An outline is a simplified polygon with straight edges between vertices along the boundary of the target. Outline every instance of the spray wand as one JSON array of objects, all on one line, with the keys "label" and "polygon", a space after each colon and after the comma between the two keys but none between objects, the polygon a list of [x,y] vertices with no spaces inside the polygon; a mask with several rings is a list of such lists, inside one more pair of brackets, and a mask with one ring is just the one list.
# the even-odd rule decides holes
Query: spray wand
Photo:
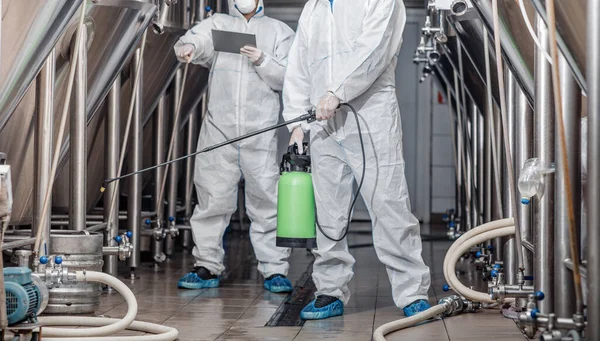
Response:
[{"label": "spray wand", "polygon": [[208,147],[196,152],[156,165],[137,171],[117,177],[104,180],[104,182],[100,190],[101,192],[105,191],[107,185],[113,182],[155,169],[177,162],[184,160],[191,157],[217,149],[260,134],[286,126],[295,123],[305,121],[309,123],[316,120],[316,114],[315,110],[310,110],[308,113],[291,120],[279,123],[275,125],[258,130],[223,142]]}]

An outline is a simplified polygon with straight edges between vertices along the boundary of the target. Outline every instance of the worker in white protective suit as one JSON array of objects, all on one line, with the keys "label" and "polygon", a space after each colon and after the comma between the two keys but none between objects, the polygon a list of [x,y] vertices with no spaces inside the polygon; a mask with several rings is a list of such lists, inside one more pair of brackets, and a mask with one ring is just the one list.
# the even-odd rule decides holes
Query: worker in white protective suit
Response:
[{"label": "worker in white protective suit", "polygon": [[[208,103],[208,112],[201,129],[197,150],[278,123],[280,111],[280,98],[278,92],[282,90],[288,51],[293,41],[294,31],[285,24],[265,16],[263,0],[229,0],[229,15],[215,14],[199,23],[181,37],[174,47],[176,55],[181,62],[191,62],[210,68]],[[291,250],[276,247],[277,207],[276,203],[279,172],[277,161],[277,138],[273,131],[210,152],[198,155],[195,162],[195,182],[198,198],[198,204],[191,219],[191,224],[194,241],[195,268],[178,281],[179,288],[193,289],[219,287],[219,276],[224,272],[223,236],[232,215],[236,211],[238,182],[244,177],[245,183],[247,213],[251,221],[250,236],[258,263],[258,270],[265,277],[264,288],[273,292],[292,292],[292,285],[286,277],[289,268],[288,259]],[[213,51],[212,29],[254,34],[258,47],[246,46],[237,54]]]},{"label": "worker in white protective suit", "polygon": [[340,103],[348,103],[358,110],[366,157],[366,171],[361,194],[367,206],[373,225],[373,241],[378,257],[386,266],[396,305],[404,310],[405,316],[411,316],[430,307],[427,301],[430,282],[430,271],[423,261],[419,222],[411,212],[408,190],[404,172],[400,115],[395,86],[395,71],[407,14],[402,0],[309,0],[301,15],[295,41],[290,51],[284,87],[284,118],[288,120],[298,117],[316,106],[318,123],[289,126],[292,133],[290,144],[301,145],[306,131],[310,129],[312,172],[319,223],[323,231],[318,230],[316,256],[312,276],[317,288],[316,299],[306,306],[300,315],[304,319],[320,319],[341,315],[350,297],[349,283],[353,277],[353,267],[355,260],[349,252],[346,238],[339,241],[346,226],[349,205],[353,194],[353,181],[361,177],[363,163],[360,140],[354,115],[343,106],[339,109]]}]

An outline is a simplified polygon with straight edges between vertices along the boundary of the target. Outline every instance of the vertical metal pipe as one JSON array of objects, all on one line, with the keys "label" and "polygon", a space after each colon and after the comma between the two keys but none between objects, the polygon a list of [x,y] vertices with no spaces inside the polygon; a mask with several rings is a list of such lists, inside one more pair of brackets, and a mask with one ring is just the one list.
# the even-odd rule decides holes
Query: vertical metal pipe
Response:
[{"label": "vertical metal pipe", "polygon": [[485,186],[486,182],[485,167],[485,161],[486,157],[485,152],[486,137],[485,132],[485,117],[480,111],[478,114],[479,118],[478,119],[478,142],[477,146],[478,152],[478,195],[479,217],[477,225],[484,223],[485,201]]},{"label": "vertical metal pipe", "polygon": [[484,201],[485,205],[484,214],[484,219],[486,223],[492,221],[492,211],[493,201],[492,199],[494,191],[493,186],[493,175],[492,138],[491,123],[493,119],[493,111],[491,108],[492,104],[488,103],[492,101],[491,97],[487,97],[486,101],[489,107],[484,116],[485,154],[485,174]]},{"label": "vertical metal pipe", "polygon": [[478,226],[479,216],[479,181],[479,163],[480,163],[478,150],[480,142],[479,139],[479,111],[474,101],[471,101],[470,112],[471,110],[471,159],[472,175],[470,179],[472,191],[471,192],[471,217],[472,227]]},{"label": "vertical metal pipe", "polygon": [[[141,216],[142,186],[142,174],[133,175],[129,180],[129,186],[127,218],[128,224],[132,232],[132,244],[134,249],[129,260],[132,275],[134,275],[135,268],[139,266],[140,260]],[[136,98],[133,114],[130,137],[131,139],[129,145],[130,146],[128,163],[129,167],[129,171],[134,172],[140,170],[143,166],[142,160],[143,156],[142,148],[143,136],[142,116],[143,100],[142,93],[143,87],[138,85],[136,93],[131,96]],[[143,84],[143,62],[141,59],[141,51],[139,47],[135,53],[131,69],[131,80],[139,79],[139,84]],[[140,75],[137,74],[137,66],[142,63],[139,69]]]},{"label": "vertical metal pipe", "polygon": [[465,75],[463,65],[463,47],[459,39],[457,42],[457,50],[459,69],[460,92],[456,88],[456,93],[457,97],[460,97],[460,113],[458,111],[460,128],[462,130],[461,139],[461,150],[463,161],[462,159],[463,177],[464,203],[461,215],[462,230],[470,230],[472,226],[471,221],[471,163],[468,130],[468,113],[469,109],[468,102],[466,95],[464,80]]},{"label": "vertical metal pipe", "polygon": [[[154,158],[155,156],[154,164],[160,164],[164,162],[166,157],[166,151],[165,144],[167,125],[167,105],[166,94],[160,97],[154,118],[154,140],[155,145]],[[161,202],[158,201],[161,194],[162,183],[164,178],[165,167],[159,167],[154,172],[155,181],[154,194],[154,206],[157,216],[157,227],[164,227],[164,200]],[[155,260],[162,259],[163,247],[163,239],[159,240],[153,239],[153,255]]]},{"label": "vertical metal pipe", "polygon": [[[173,220],[170,224],[175,224],[174,220],[177,216],[178,178],[179,180],[179,163],[174,163],[170,165],[169,173],[168,202],[168,212],[169,220]],[[179,106],[178,102],[181,94],[182,79],[183,73],[181,67],[177,72],[174,78],[171,104],[171,111],[172,123],[174,126],[179,124],[181,120],[177,121],[177,110]],[[174,131],[174,136],[170,137],[173,139],[172,160],[179,157],[180,149],[180,132],[179,127],[176,127]],[[169,257],[173,254],[175,242],[175,238],[170,234],[166,237],[165,254]]]},{"label": "vertical metal pipe", "polygon": [[[515,144],[515,120],[517,83],[515,78],[510,71],[506,71],[506,89],[507,119],[510,150],[510,154],[514,156]],[[518,263],[516,251],[516,247],[514,237],[505,239],[504,250],[504,256],[503,261],[506,279],[508,284],[515,284],[518,267]],[[503,196],[504,200],[503,207],[503,217],[512,217],[514,215],[511,203],[513,199],[511,195],[510,185],[511,185],[508,174],[507,163],[503,161],[503,170],[502,174],[503,180]]]},{"label": "vertical metal pipe", "polygon": [[[493,181],[493,193],[492,200],[493,204],[492,209],[492,220],[500,219],[503,215],[502,208],[504,204],[503,191],[503,178],[502,174],[504,155],[504,150],[502,142],[503,135],[502,128],[502,124],[500,108],[494,104],[493,109],[494,131],[493,130],[496,153],[495,158],[492,152],[492,171],[497,172],[494,176],[498,178],[499,181]],[[492,240],[494,259],[497,261],[503,261],[504,247],[502,238],[496,238]]]},{"label": "vertical metal pipe", "polygon": [[[188,158],[185,163],[185,195],[184,193],[185,201],[185,219],[187,224],[189,225],[189,220],[193,213],[193,208],[192,201],[194,181],[194,158]],[[190,154],[194,152],[196,147],[197,133],[197,119],[200,114],[201,109],[198,107],[193,110],[189,117],[187,125],[188,125],[187,139],[186,144],[186,154]],[[192,238],[190,230],[183,230],[183,247],[188,248],[192,246]]]},{"label": "vertical metal pipe", "polygon": [[50,247],[50,219],[49,215],[42,223],[40,220],[42,215],[42,211],[44,198],[43,194],[47,188],[50,181],[50,173],[52,160],[53,148],[54,107],[55,58],[56,54],[54,48],[46,60],[45,64],[38,75],[36,85],[36,105],[37,109],[35,143],[35,179],[36,183],[34,189],[34,210],[32,226],[32,237],[37,236],[38,227],[43,229],[40,243],[43,256]]},{"label": "vertical metal pipe", "polygon": [[[535,220],[534,231],[535,261],[534,267],[535,289],[545,293],[545,299],[539,302],[539,308],[542,313],[548,313],[553,312],[554,303],[553,296],[554,292],[553,283],[554,254],[553,250],[554,244],[554,174],[548,174],[545,178],[545,192],[543,196],[534,201]],[[545,167],[549,165],[554,161],[554,113],[551,67],[545,58],[544,52],[536,48],[535,60],[535,155]],[[537,35],[542,43],[542,48],[547,51],[549,50],[547,25],[537,15],[536,20]]]},{"label": "vertical metal pipe", "polygon": [[[533,111],[530,105],[527,97],[521,89],[517,88],[516,100],[517,104],[515,119],[515,172],[516,176],[521,172],[526,160],[532,157],[533,153]],[[532,242],[532,214],[531,205],[517,205],[518,212],[519,226],[521,233],[521,237],[525,240]],[[533,276],[533,256],[529,251],[523,250],[524,262],[525,270],[524,274],[527,276]]]},{"label": "vertical metal pipe", "polygon": [[[105,168],[106,178],[112,178],[117,176],[120,155],[120,105],[121,77],[118,75],[109,93],[108,100],[108,113],[105,124],[106,134]],[[114,193],[119,193],[119,180],[108,185],[104,197],[104,220],[108,225],[105,245],[110,246],[117,246],[114,238],[118,235],[119,225],[119,214],[110,215],[111,201],[114,196],[116,201],[113,207],[119,209],[119,195]],[[104,272],[113,276],[117,276],[118,263],[118,259],[116,255],[108,255],[104,257]],[[112,222],[107,220],[112,218]]]},{"label": "vertical metal pipe", "polygon": [[87,45],[86,43],[87,37],[85,29],[82,33],[82,40],[79,51],[74,51],[77,55],[78,60],[75,77],[75,82],[74,111],[71,112],[70,120],[70,210],[69,219],[70,229],[79,231],[83,231],[86,226],[86,210],[87,162],[87,118],[86,107],[87,85]]},{"label": "vertical metal pipe", "polygon": [[[576,312],[574,299],[575,295],[574,283],[571,271],[565,267],[564,260],[571,257],[570,250],[569,219],[568,214],[569,200],[573,201],[576,227],[580,225],[581,196],[580,143],[581,92],[575,80],[565,59],[561,56],[559,60],[559,68],[562,97],[563,119],[567,146],[566,150],[568,157],[569,179],[571,186],[572,198],[567,197],[566,182],[564,178],[565,166],[563,159],[563,146],[558,137],[555,142],[556,177],[555,177],[556,193],[562,193],[555,198],[554,253],[554,293],[555,299],[554,312],[560,317],[570,317]],[[558,119],[556,119],[556,136],[559,132]]]},{"label": "vertical metal pipe", "polygon": [[[600,27],[600,0],[589,0],[587,11],[588,15],[587,20],[588,33],[587,44],[587,57],[588,107],[588,134],[587,167],[588,171],[587,182],[587,213],[588,267],[587,286],[588,284],[587,321],[600,321],[600,300],[596,299],[600,296],[600,228],[600,209],[600,160],[600,73]],[[600,325],[596,323],[589,323],[587,329],[587,340],[600,340]]]},{"label": "vertical metal pipe", "polygon": [[206,15],[206,9],[205,11],[206,5],[205,0],[195,0],[194,3],[194,21],[193,25],[198,23],[204,19]]}]

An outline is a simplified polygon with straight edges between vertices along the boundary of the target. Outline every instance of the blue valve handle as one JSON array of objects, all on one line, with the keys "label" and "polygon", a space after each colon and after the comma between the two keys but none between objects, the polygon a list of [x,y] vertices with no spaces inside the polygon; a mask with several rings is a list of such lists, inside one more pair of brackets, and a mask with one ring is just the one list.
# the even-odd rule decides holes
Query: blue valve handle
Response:
[{"label": "blue valve handle", "polygon": [[175,221],[175,218],[171,216],[169,218],[168,216],[168,221],[171,222]]},{"label": "blue valve handle", "polygon": [[444,292],[448,292],[450,290],[450,286],[447,284],[445,284],[442,289],[443,289]]},{"label": "blue valve handle", "polygon": [[498,275],[498,271],[496,270],[492,270],[490,273],[491,277],[496,278]]},{"label": "blue valve handle", "polygon": [[117,243],[121,243],[123,239],[121,236],[115,236],[114,239]]},{"label": "blue valve handle", "polygon": [[494,249],[493,245],[488,245],[487,248],[488,250],[492,251]]},{"label": "blue valve handle", "polygon": [[49,259],[48,258],[47,256],[43,256],[39,258],[39,262],[42,264],[47,264]]},{"label": "blue valve handle", "polygon": [[126,234],[127,238],[132,238],[133,234],[132,231],[127,231]]},{"label": "blue valve handle", "polygon": [[210,6],[206,6],[205,9],[206,12],[208,12],[212,11],[212,8]]},{"label": "blue valve handle", "polygon": [[494,269],[498,270],[501,269],[502,266],[499,264],[494,264],[493,266],[493,270]]},{"label": "blue valve handle", "polygon": [[481,251],[477,251],[475,255],[476,257],[477,258],[483,257],[482,256],[482,252]]},{"label": "blue valve handle", "polygon": [[54,259],[55,264],[59,265],[62,264],[63,260],[64,259],[60,256],[56,256]]},{"label": "blue valve handle", "polygon": [[151,221],[152,220],[148,219],[146,220],[145,221],[146,226],[147,225],[151,225]]},{"label": "blue valve handle", "polygon": [[538,309],[537,308],[533,308],[531,312],[531,316],[533,319],[537,319],[539,313],[540,313]]},{"label": "blue valve handle", "polygon": [[525,205],[529,205],[531,201],[529,200],[531,199],[526,198],[522,198],[521,201],[522,204]]},{"label": "blue valve handle", "polygon": [[535,298],[539,301],[543,300],[545,298],[545,294],[541,291],[538,291],[534,293]]}]

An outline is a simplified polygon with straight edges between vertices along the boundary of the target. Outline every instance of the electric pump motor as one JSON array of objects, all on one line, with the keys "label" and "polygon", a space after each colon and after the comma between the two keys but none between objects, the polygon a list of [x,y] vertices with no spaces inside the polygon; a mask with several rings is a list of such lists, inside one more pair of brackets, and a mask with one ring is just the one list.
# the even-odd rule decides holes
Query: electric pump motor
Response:
[{"label": "electric pump motor", "polygon": [[3,269],[4,280],[5,284],[6,303],[8,322],[10,326],[28,320],[34,320],[47,297],[44,297],[44,288],[37,287],[42,283],[34,284],[32,277],[32,272],[29,268],[23,267],[8,267]]}]

